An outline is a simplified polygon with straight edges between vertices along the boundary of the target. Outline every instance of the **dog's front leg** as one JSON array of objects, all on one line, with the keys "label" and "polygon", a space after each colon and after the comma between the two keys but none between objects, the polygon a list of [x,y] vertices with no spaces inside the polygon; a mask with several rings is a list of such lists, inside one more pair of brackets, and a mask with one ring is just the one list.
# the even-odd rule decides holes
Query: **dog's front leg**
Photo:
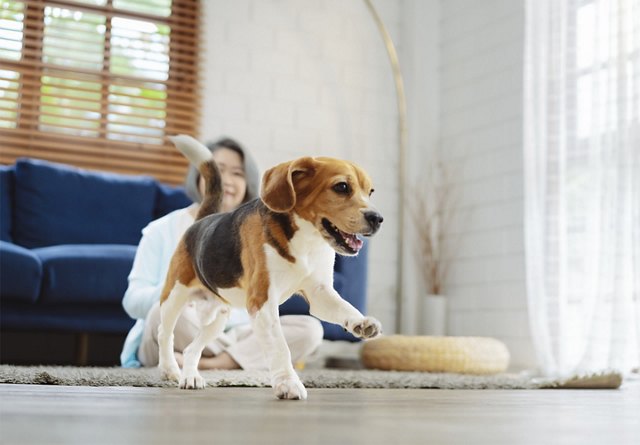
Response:
[{"label": "dog's front leg", "polygon": [[270,372],[272,386],[277,397],[281,399],[303,400],[307,398],[307,392],[292,366],[291,355],[281,328],[277,304],[273,304],[276,300],[269,299],[252,317],[252,325],[256,336],[260,339]]},{"label": "dog's front leg", "polygon": [[375,337],[381,333],[381,324],[377,319],[365,316],[349,303],[343,299],[339,295],[332,286],[324,284],[312,283],[305,287],[304,293],[307,297],[310,307],[310,313],[315,316],[323,320],[340,325],[357,337],[367,339]]}]

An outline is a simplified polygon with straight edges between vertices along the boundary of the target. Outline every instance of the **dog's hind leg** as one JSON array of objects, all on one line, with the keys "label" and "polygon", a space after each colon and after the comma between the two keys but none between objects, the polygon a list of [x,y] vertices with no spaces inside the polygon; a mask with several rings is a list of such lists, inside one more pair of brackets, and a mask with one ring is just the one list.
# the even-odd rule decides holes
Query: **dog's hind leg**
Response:
[{"label": "dog's hind leg", "polygon": [[206,309],[203,310],[202,305],[198,304],[198,310],[202,314],[204,319],[214,320],[203,326],[196,338],[187,347],[184,351],[184,358],[183,369],[180,381],[180,388],[185,389],[201,389],[205,387],[205,381],[198,372],[198,365],[203,349],[223,332],[229,317],[230,309],[226,304],[214,297],[204,295],[201,290],[196,290],[191,294],[197,298],[196,293],[199,292],[203,295],[199,298],[203,298]]},{"label": "dog's hind leg", "polygon": [[164,378],[178,382],[180,378],[180,369],[174,353],[174,330],[178,319],[184,306],[189,300],[190,289],[179,282],[176,282],[168,297],[160,304],[160,323],[158,328],[159,361],[158,366],[162,373]]},{"label": "dog's hind leg", "polygon": [[185,304],[189,301],[191,290],[188,286],[195,278],[195,272],[183,240],[178,245],[172,258],[167,276],[160,300],[160,323],[158,327],[159,359],[158,365],[164,378],[178,382],[180,378],[180,369],[174,354],[174,328]]}]

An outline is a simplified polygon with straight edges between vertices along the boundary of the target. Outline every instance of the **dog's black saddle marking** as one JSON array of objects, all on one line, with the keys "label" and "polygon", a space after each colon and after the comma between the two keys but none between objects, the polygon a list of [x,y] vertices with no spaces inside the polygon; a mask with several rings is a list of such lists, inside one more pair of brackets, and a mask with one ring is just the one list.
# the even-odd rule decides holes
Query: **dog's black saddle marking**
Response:
[{"label": "dog's black saddle marking", "polygon": [[244,272],[241,260],[242,243],[239,232],[242,225],[249,216],[258,213],[265,224],[262,228],[265,232],[267,242],[271,245],[284,257],[290,256],[286,247],[279,244],[267,222],[271,221],[275,222],[274,228],[282,231],[288,241],[294,236],[296,229],[289,214],[275,213],[268,209],[260,199],[257,198],[244,204],[234,211],[229,213],[219,213],[206,216],[194,223],[186,232],[185,239],[187,250],[194,263],[195,272],[202,283],[215,293],[220,289],[236,287]]}]

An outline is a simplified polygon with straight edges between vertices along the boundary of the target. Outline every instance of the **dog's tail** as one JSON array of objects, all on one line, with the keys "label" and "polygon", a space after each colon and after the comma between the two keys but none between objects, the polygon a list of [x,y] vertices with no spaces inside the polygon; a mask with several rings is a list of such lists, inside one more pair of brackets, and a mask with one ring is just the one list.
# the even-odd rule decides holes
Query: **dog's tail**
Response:
[{"label": "dog's tail", "polygon": [[200,174],[205,180],[205,191],[200,208],[196,217],[196,221],[206,216],[220,211],[224,192],[220,173],[209,149],[191,136],[185,135],[176,135],[169,138],[174,144],[198,170]]}]

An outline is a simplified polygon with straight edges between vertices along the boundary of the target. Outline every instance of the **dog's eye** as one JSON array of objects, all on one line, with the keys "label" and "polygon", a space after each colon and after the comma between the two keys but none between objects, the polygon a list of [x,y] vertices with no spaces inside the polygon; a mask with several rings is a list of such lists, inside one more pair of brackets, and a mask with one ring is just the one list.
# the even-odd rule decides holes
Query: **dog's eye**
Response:
[{"label": "dog's eye", "polygon": [[369,193],[369,197],[370,196],[375,192],[375,189],[371,189]]},{"label": "dog's eye", "polygon": [[336,193],[341,194],[348,194],[350,193],[350,189],[349,185],[345,182],[341,182],[333,186],[333,189]]}]

